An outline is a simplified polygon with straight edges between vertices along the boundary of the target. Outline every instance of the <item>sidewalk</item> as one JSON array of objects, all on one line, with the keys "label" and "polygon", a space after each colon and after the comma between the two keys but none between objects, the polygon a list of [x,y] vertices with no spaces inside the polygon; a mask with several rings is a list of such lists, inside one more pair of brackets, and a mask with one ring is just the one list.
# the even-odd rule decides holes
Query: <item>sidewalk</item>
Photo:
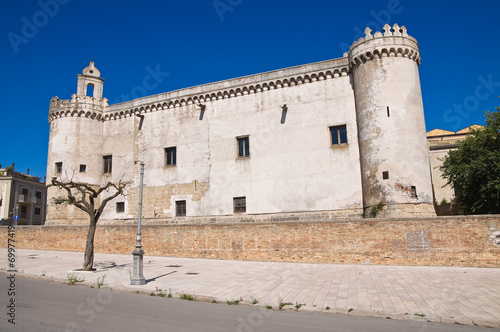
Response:
[{"label": "sidewalk", "polygon": [[[242,298],[244,303],[251,305],[252,299],[257,299],[259,306],[271,306],[276,309],[280,300],[294,304],[284,308],[292,309],[297,303],[304,305],[298,309],[368,316],[480,325],[500,327],[500,268],[432,267],[320,264],[232,261],[150,256],[144,256],[144,275],[148,284],[141,286],[130,286],[130,277],[132,270],[132,255],[105,254],[97,253],[94,262],[95,272],[76,272],[80,278],[85,278],[84,285],[97,287],[97,279],[105,276],[103,288],[129,292],[152,293],[172,293],[174,298],[185,292],[203,300],[223,302]],[[16,249],[17,275],[67,282],[69,273],[81,267],[84,253],[76,252],[48,251]],[[0,248],[0,272],[7,271],[7,249]]]}]

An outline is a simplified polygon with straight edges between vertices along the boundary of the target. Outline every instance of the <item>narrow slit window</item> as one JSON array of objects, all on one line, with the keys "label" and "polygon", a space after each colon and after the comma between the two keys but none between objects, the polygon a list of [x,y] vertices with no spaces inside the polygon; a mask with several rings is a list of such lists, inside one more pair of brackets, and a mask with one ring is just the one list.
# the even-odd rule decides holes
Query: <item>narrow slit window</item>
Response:
[{"label": "narrow slit window", "polygon": [[176,164],[176,147],[168,147],[170,148],[165,148],[165,165],[168,166],[175,166]]},{"label": "narrow slit window", "polygon": [[186,216],[186,201],[184,200],[180,201],[176,201],[176,216]]},{"label": "narrow slit window", "polygon": [[387,117],[390,117],[390,110],[388,105],[387,108]]},{"label": "narrow slit window", "polygon": [[112,171],[112,155],[108,155],[103,157],[104,165],[104,174],[110,174]]},{"label": "narrow slit window", "polygon": [[411,186],[411,198],[418,198],[416,188],[416,186]]},{"label": "narrow slit window", "polygon": [[61,174],[62,172],[62,162],[56,162],[55,165],[55,173],[57,174]]},{"label": "narrow slit window", "polygon": [[331,145],[334,146],[346,145],[348,144],[347,139],[347,134],[346,125],[339,125],[341,126],[336,126],[330,127]]},{"label": "narrow slit window", "polygon": [[233,205],[234,213],[245,213],[246,211],[246,197],[234,197],[233,200]]},{"label": "narrow slit window", "polygon": [[238,148],[238,157],[248,157],[250,156],[249,145],[249,137],[247,136],[245,137],[241,137],[237,138]]}]

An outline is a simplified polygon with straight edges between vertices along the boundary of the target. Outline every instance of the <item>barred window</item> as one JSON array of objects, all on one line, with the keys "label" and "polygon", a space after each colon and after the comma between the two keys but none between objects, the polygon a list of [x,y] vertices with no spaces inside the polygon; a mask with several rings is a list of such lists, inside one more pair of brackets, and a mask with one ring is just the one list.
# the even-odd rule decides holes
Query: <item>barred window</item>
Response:
[{"label": "barred window", "polygon": [[186,201],[184,200],[180,201],[176,201],[176,216],[186,216]]},{"label": "barred window", "polygon": [[116,212],[120,213],[125,211],[125,207],[124,202],[117,202],[116,205]]},{"label": "barred window", "polygon": [[248,157],[250,156],[249,145],[249,136],[245,136],[247,137],[239,137],[237,138],[238,148],[238,157]]},{"label": "barred window", "polygon": [[234,197],[233,199],[233,203],[234,213],[245,213],[246,211],[246,197]]}]

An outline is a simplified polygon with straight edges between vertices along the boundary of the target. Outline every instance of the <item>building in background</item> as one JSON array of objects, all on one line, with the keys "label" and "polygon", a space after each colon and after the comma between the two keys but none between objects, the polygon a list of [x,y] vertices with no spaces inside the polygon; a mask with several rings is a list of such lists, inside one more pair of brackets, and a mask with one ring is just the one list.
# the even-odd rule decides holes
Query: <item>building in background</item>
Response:
[{"label": "building in background", "polygon": [[[109,181],[131,181],[128,195],[116,198],[108,204],[101,217],[102,221],[134,220],[137,216],[139,181],[137,159],[145,162],[143,216],[146,222],[177,222],[193,217],[208,221],[214,216],[238,216],[279,213],[320,212],[333,217],[425,217],[435,215],[419,73],[420,55],[417,41],[407,34],[407,29],[396,24],[373,34],[371,28],[340,58],[252,75],[173,91],[112,105],[103,96],[103,78],[93,62],[78,75],[77,92],[68,100],[52,98],[49,111],[50,132],[47,171],[47,178],[56,177],[100,186]],[[47,223],[88,223],[88,217],[72,206],[48,206]],[[65,194],[52,187],[48,189],[48,198]]]},{"label": "building in background", "polygon": [[429,147],[429,154],[431,169],[433,188],[435,201],[438,206],[443,206],[443,208],[439,209],[438,214],[455,214],[459,212],[452,208],[451,204],[455,197],[455,193],[454,188],[450,185],[446,185],[447,181],[442,176],[442,171],[439,169],[442,164],[444,159],[449,152],[456,149],[459,141],[465,140],[471,129],[481,128],[481,125],[472,125],[455,132],[441,129],[434,129],[427,132],[427,139]]},{"label": "building in background", "polygon": [[29,169],[26,175],[14,170],[14,163],[13,165],[3,168],[0,166],[0,216],[1,224],[4,225],[11,221],[15,221],[15,212],[18,216],[17,225],[43,225],[45,221],[46,207],[46,187],[45,182],[40,182],[41,178],[29,175]]}]

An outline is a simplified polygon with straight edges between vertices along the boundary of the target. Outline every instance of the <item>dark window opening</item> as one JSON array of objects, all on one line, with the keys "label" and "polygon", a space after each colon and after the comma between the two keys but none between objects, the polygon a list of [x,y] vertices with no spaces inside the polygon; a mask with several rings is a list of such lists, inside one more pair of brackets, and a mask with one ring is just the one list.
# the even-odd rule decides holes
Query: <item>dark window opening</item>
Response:
[{"label": "dark window opening", "polygon": [[184,200],[180,201],[176,201],[176,216],[186,216],[186,201]]},{"label": "dark window opening", "polygon": [[61,174],[62,172],[62,162],[56,162],[55,165],[55,173],[57,174]]},{"label": "dark window opening", "polygon": [[82,164],[80,164],[79,171],[82,172],[86,172],[86,165]]},{"label": "dark window opening", "polygon": [[0,199],[0,208],[3,204],[3,201],[4,200]]},{"label": "dark window opening", "polygon": [[35,207],[34,210],[34,215],[38,215],[37,216],[41,215],[41,208],[39,207]]},{"label": "dark window opening", "polygon": [[250,156],[249,147],[249,137],[247,136],[245,137],[241,137],[237,138],[238,148],[238,157],[248,157]]},{"label": "dark window opening", "polygon": [[387,117],[390,117],[390,113],[389,106],[387,106]]},{"label": "dark window opening", "polygon": [[27,188],[22,188],[22,195],[28,196],[29,191],[28,190]]},{"label": "dark window opening", "polygon": [[417,198],[417,193],[416,188],[415,186],[411,186],[411,198]]},{"label": "dark window opening", "polygon": [[27,206],[25,205],[21,205],[20,208],[20,218],[22,219],[26,219],[27,217]]},{"label": "dark window opening", "polygon": [[107,174],[111,173],[112,171],[112,155],[108,155],[103,157],[104,163],[104,173]]},{"label": "dark window opening", "polygon": [[176,165],[176,147],[171,147],[169,148],[165,148],[165,165],[168,166],[172,166]]},{"label": "dark window opening", "polygon": [[382,176],[383,174],[383,179],[385,180],[389,179],[389,172],[387,171],[383,171]]},{"label": "dark window opening", "polygon": [[117,202],[116,205],[116,212],[120,213],[125,212],[125,203],[123,202]]},{"label": "dark window opening", "polygon": [[340,125],[342,126],[338,126],[330,127],[331,137],[331,145],[338,146],[343,145],[347,145],[347,134],[346,125]]},{"label": "dark window opening", "polygon": [[234,213],[245,213],[246,211],[246,197],[234,197],[233,199],[233,203]]},{"label": "dark window opening", "polygon": [[37,192],[36,190],[35,195],[37,199],[41,199],[42,197],[42,192],[38,191]]}]

